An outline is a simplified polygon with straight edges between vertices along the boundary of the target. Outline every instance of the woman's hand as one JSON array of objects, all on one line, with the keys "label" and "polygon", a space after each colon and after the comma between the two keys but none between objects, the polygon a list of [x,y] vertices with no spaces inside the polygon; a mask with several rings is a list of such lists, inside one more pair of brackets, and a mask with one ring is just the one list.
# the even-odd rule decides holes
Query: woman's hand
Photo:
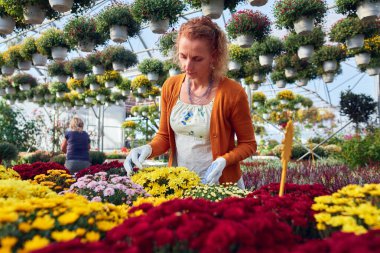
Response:
[{"label": "woman's hand", "polygon": [[216,184],[219,182],[219,178],[221,177],[223,170],[226,166],[226,161],[223,157],[219,157],[213,162],[212,163],[208,169],[207,169],[205,178],[206,182],[206,184],[211,184],[209,185]]},{"label": "woman's hand", "polygon": [[150,145],[143,145],[143,146],[135,148],[131,150],[130,151],[124,162],[124,167],[129,177],[132,173],[133,169],[133,164],[139,168],[140,169],[142,169],[142,163],[151,155],[152,151],[152,149]]}]

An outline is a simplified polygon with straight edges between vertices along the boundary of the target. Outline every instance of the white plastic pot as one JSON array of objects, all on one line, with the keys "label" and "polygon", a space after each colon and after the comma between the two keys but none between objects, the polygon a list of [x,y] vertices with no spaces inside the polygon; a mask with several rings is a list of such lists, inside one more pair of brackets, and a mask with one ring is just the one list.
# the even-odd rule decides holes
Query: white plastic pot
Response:
[{"label": "white plastic pot", "polygon": [[92,103],[94,99],[93,97],[86,97],[85,100],[86,103]]},{"label": "white plastic pot", "polygon": [[163,20],[151,20],[150,23],[150,28],[152,32],[158,34],[162,34],[166,32],[168,30],[169,26],[169,19],[165,19]]},{"label": "white plastic pot", "polygon": [[277,80],[276,82],[276,86],[279,88],[285,88],[286,84],[286,81],[284,80]]},{"label": "white plastic pot", "polygon": [[158,80],[159,78],[159,77],[158,73],[150,72],[147,74],[147,77],[149,81],[154,82]]},{"label": "white plastic pot", "polygon": [[258,90],[259,88],[259,84],[255,83],[251,85],[251,86],[253,90]]},{"label": "white plastic pot", "polygon": [[285,68],[285,72],[284,70],[285,75],[287,78],[291,78],[295,77],[297,73],[295,69],[293,68]]},{"label": "white plastic pot", "polygon": [[16,93],[16,89],[13,87],[6,87],[5,89],[5,93],[10,95],[14,95]]},{"label": "white plastic pot", "polygon": [[124,71],[125,69],[125,64],[118,62],[112,62],[113,70],[118,71]]},{"label": "white plastic pot", "polygon": [[59,76],[54,76],[55,80],[58,80],[56,81],[61,82],[66,83],[68,78],[68,76],[64,75],[57,75]]},{"label": "white plastic pot", "polygon": [[47,56],[41,55],[43,54],[36,53],[32,55],[32,59],[34,67],[35,66],[45,66],[47,62]]},{"label": "white plastic pot", "polygon": [[300,47],[297,52],[298,57],[302,60],[306,60],[310,59],[314,52],[314,46],[310,45],[306,45],[304,46],[300,46]]},{"label": "white plastic pot", "polygon": [[105,84],[106,89],[107,88],[111,88],[115,87],[115,81],[106,81]]},{"label": "white plastic pot", "polygon": [[49,0],[49,3],[52,8],[53,9],[57,11],[62,13],[65,12],[70,11],[73,6],[73,0]]},{"label": "white plastic pot", "polygon": [[252,6],[256,6],[258,7],[263,6],[269,1],[267,0],[248,0],[248,1]]},{"label": "white plastic pot", "polygon": [[252,43],[253,45],[254,37],[250,35],[239,35],[236,39],[237,44],[241,47],[243,48],[247,48],[251,47]]},{"label": "white plastic pot", "polygon": [[207,16],[213,19],[217,19],[222,15],[224,7],[224,0],[209,0],[209,2],[208,3],[203,1],[201,1],[201,6],[202,12],[204,16]]},{"label": "white plastic pot", "polygon": [[296,81],[296,85],[300,87],[305,86],[306,86],[309,80],[304,78],[303,78],[301,79],[300,79]]},{"label": "white plastic pot", "polygon": [[326,83],[331,83],[335,80],[334,79],[335,74],[333,73],[323,73],[322,76],[322,80]]},{"label": "white plastic pot", "polygon": [[67,56],[68,50],[67,48],[61,47],[53,47],[51,51],[52,57],[54,61],[60,62],[64,61]]},{"label": "white plastic pot", "polygon": [[140,94],[142,94],[146,92],[146,87],[141,87],[137,89],[137,93]]},{"label": "white plastic pot", "polygon": [[273,62],[273,60],[274,56],[272,55],[260,55],[259,58],[259,62],[261,66],[272,66]]},{"label": "white plastic pot", "polygon": [[366,72],[369,76],[373,76],[378,75],[380,74],[380,67],[375,67],[373,68],[368,68],[367,67]]},{"label": "white plastic pot", "polygon": [[74,79],[79,80],[83,80],[86,74],[84,73],[78,73],[74,72],[73,75]]},{"label": "white plastic pot", "polygon": [[369,63],[371,59],[371,55],[368,53],[360,53],[355,55],[355,61],[357,65],[367,64]]},{"label": "white plastic pot", "polygon": [[313,18],[305,17],[306,16],[302,17],[296,21],[294,23],[294,28],[296,33],[299,34],[307,34],[311,33],[314,28],[314,20]]},{"label": "white plastic pot", "polygon": [[105,95],[99,94],[96,96],[96,99],[99,101],[104,101],[105,99]]},{"label": "white plastic pot", "polygon": [[84,89],[82,88],[76,88],[75,91],[80,94],[84,92]]},{"label": "white plastic pot", "polygon": [[94,65],[96,66],[92,66],[92,70],[95,75],[100,75],[104,74],[105,70],[104,66],[100,65]]},{"label": "white plastic pot", "polygon": [[24,8],[23,14],[25,22],[25,23],[30,24],[40,24],[45,20],[46,14],[45,12],[40,6],[27,4]]},{"label": "white plastic pot", "polygon": [[254,107],[258,107],[262,104],[261,103],[256,101],[257,102],[253,102]]},{"label": "white plastic pot", "polygon": [[4,15],[0,17],[0,33],[3,34],[9,34],[13,32],[15,26],[15,22],[12,17],[11,17],[7,15]]},{"label": "white plastic pot", "polygon": [[347,49],[355,49],[362,48],[364,45],[364,35],[362,34],[358,34],[346,40]]},{"label": "white plastic pot", "polygon": [[367,0],[368,1],[364,1],[358,5],[356,13],[360,20],[367,21],[371,21],[376,19],[380,12],[380,1],[375,2],[371,2]]},{"label": "white plastic pot", "polygon": [[127,28],[126,26],[114,25],[113,24],[110,28],[110,36],[111,40],[117,43],[121,43],[126,41],[128,37]]},{"label": "white plastic pot", "polygon": [[[66,92],[56,92],[56,96],[57,98],[61,98],[64,97],[65,93]],[[64,101],[64,103],[65,103],[65,102]]]},{"label": "white plastic pot", "polygon": [[100,87],[100,85],[98,84],[90,84],[90,90],[95,91],[99,89]]},{"label": "white plastic pot", "polygon": [[253,81],[255,82],[259,82],[263,81],[264,77],[264,75],[260,74],[254,74],[253,77]]},{"label": "white plastic pot", "polygon": [[31,61],[21,61],[23,62],[18,62],[18,69],[21,70],[25,70],[23,71],[29,70],[30,70],[30,69],[32,65]]},{"label": "white plastic pot", "polygon": [[15,67],[6,66],[2,66],[1,69],[2,75],[8,76],[13,74],[15,69],[13,68]]},{"label": "white plastic pot", "polygon": [[235,61],[231,60],[232,61],[229,61],[228,65],[228,69],[232,71],[236,70],[240,70],[241,66],[241,64]]},{"label": "white plastic pot", "polygon": [[323,68],[324,72],[333,72],[338,68],[338,64],[336,60],[330,60],[332,61],[327,61],[323,62]]},{"label": "white plastic pot", "polygon": [[80,50],[80,51],[85,52],[89,52],[93,51],[95,47],[95,43],[92,41],[88,42],[79,42],[78,46]]},{"label": "white plastic pot", "polygon": [[31,89],[31,88],[30,84],[20,84],[19,88],[20,88],[21,91],[27,91]]},{"label": "white plastic pot", "polygon": [[175,69],[169,69],[169,76],[173,76],[177,75],[181,73],[179,70]]},{"label": "white plastic pot", "polygon": [[77,105],[78,106],[83,105],[83,102],[79,100],[75,100],[74,102],[76,106]]}]

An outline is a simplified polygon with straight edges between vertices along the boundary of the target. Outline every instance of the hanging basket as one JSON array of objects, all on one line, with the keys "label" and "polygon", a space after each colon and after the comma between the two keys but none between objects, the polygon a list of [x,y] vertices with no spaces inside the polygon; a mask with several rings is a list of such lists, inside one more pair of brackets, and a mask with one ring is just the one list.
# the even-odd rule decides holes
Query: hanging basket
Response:
[{"label": "hanging basket", "polygon": [[6,87],[5,89],[5,93],[11,95],[17,94],[16,93],[16,89],[13,87]]},{"label": "hanging basket", "polygon": [[323,74],[322,75],[322,80],[326,83],[331,83],[335,80],[334,79],[335,74],[333,73],[325,73]]},{"label": "hanging basket", "polygon": [[90,90],[95,91],[99,89],[100,89],[100,85],[98,84],[90,84]]},{"label": "hanging basket", "polygon": [[252,43],[253,45],[254,37],[251,35],[239,35],[236,39],[237,44],[241,47],[243,48],[247,48],[251,47]]},{"label": "hanging basket", "polygon": [[94,99],[93,97],[86,97],[85,100],[86,103],[92,103]]},{"label": "hanging basket", "polygon": [[111,88],[115,87],[115,81],[106,81],[105,84],[106,89],[107,88]]},{"label": "hanging basket", "polygon": [[78,73],[74,72],[73,75],[74,79],[79,80],[83,80],[86,74],[84,73]]},{"label": "hanging basket", "polygon": [[267,0],[248,0],[248,1],[252,6],[261,7],[259,6],[263,6],[269,1]]},{"label": "hanging basket", "polygon": [[99,94],[97,96],[96,94],[96,99],[99,101],[103,102],[105,99],[105,95]]},{"label": "hanging basket", "polygon": [[158,73],[150,72],[147,74],[147,77],[149,81],[154,82],[158,80],[159,79],[159,75]]},{"label": "hanging basket", "polygon": [[260,74],[254,74],[253,77],[253,81],[256,82],[262,82],[264,79],[264,75]]},{"label": "hanging basket", "polygon": [[208,3],[204,1],[201,1],[201,7],[203,15],[206,16],[210,17],[212,19],[218,19],[222,15],[224,7],[224,0],[209,0]]},{"label": "hanging basket", "polygon": [[41,55],[43,54],[36,53],[32,55],[32,59],[34,67],[35,66],[45,66],[47,62],[47,56]]},{"label": "hanging basket", "polygon": [[68,50],[67,48],[61,47],[53,47],[51,51],[52,57],[54,61],[60,62],[64,61],[67,56]]},{"label": "hanging basket", "polygon": [[112,64],[113,70],[118,71],[124,71],[125,69],[125,64],[118,62],[112,62]]},{"label": "hanging basket", "polygon": [[297,52],[298,56],[301,60],[306,60],[310,59],[314,52],[314,46],[310,45],[306,45],[304,46],[300,46],[300,47]]},{"label": "hanging basket", "polygon": [[236,71],[240,70],[241,66],[241,64],[239,62],[235,61],[231,60],[233,61],[229,61],[228,65],[228,69],[231,71]]},{"label": "hanging basket", "polygon": [[300,79],[296,81],[296,85],[300,87],[305,86],[306,86],[309,80],[305,78],[301,78],[303,79]]},{"label": "hanging basket", "polygon": [[373,2],[366,0],[368,1],[364,1],[358,5],[356,13],[360,20],[365,21],[371,21],[376,20],[380,13],[380,3],[379,1],[375,2]]},{"label": "hanging basket", "polygon": [[279,88],[285,88],[286,84],[286,81],[284,80],[277,80],[276,82],[276,86]]},{"label": "hanging basket", "polygon": [[[63,98],[65,94],[65,92],[56,92],[56,97],[59,98]],[[65,102],[64,101],[64,103],[65,103]]]},{"label": "hanging basket", "polygon": [[12,17],[8,16],[9,15],[5,15],[1,17],[0,18],[0,34],[9,34],[13,32],[15,26],[15,22]]},{"label": "hanging basket", "polygon": [[87,42],[79,42],[78,46],[80,50],[80,51],[85,52],[92,52],[94,50],[95,46],[95,42],[91,41]]},{"label": "hanging basket", "polygon": [[97,75],[101,75],[105,73],[105,69],[103,65],[94,65],[96,66],[92,66],[92,68],[93,74]]},{"label": "hanging basket", "polygon": [[169,76],[173,76],[177,75],[181,73],[179,70],[175,69],[169,69]]},{"label": "hanging basket", "polygon": [[32,62],[30,61],[21,61],[23,62],[18,62],[18,69],[21,70],[25,70],[23,71],[30,70],[31,66],[32,66]]},{"label": "hanging basket", "polygon": [[45,12],[40,6],[27,4],[24,8],[23,14],[24,18],[26,24],[41,24],[45,20],[46,14]]},{"label": "hanging basket", "polygon": [[369,76],[373,76],[378,75],[380,74],[380,67],[375,67],[373,68],[368,68],[367,67],[366,72]]},{"label": "hanging basket", "polygon": [[127,28],[126,26],[114,25],[113,24],[110,28],[110,36],[111,40],[117,43],[122,43],[126,41],[128,37]]},{"label": "hanging basket", "polygon": [[59,82],[66,83],[68,78],[68,76],[64,75],[60,75],[53,77]]},{"label": "hanging basket", "polygon": [[347,49],[355,49],[362,48],[364,45],[364,35],[362,34],[358,34],[346,40]]},{"label": "hanging basket", "polygon": [[368,53],[360,53],[355,55],[355,61],[357,65],[367,64],[369,63],[371,59],[371,55]]},{"label": "hanging basket", "polygon": [[84,92],[84,89],[82,88],[76,88],[75,91],[80,94]]},{"label": "hanging basket", "polygon": [[15,69],[13,68],[15,67],[6,66],[2,66],[1,69],[2,75],[9,76],[13,74]]},{"label": "hanging basket", "polygon": [[332,61],[327,61],[323,62],[323,71],[327,73],[329,72],[333,72],[338,68],[338,64],[336,60],[330,60]]},{"label": "hanging basket", "polygon": [[301,17],[301,18],[294,22],[294,28],[296,33],[299,34],[309,34],[313,31],[314,25],[314,20],[313,18],[305,17]]},{"label": "hanging basket", "polygon": [[272,55],[260,55],[259,58],[259,62],[261,66],[272,66],[273,62],[273,60],[274,56]]},{"label": "hanging basket", "polygon": [[66,12],[71,10],[73,6],[73,0],[49,0],[49,3],[52,8],[53,9],[61,13]]},{"label": "hanging basket", "polygon": [[146,87],[140,87],[137,89],[137,93],[140,94],[144,94],[146,91]]},{"label": "hanging basket", "polygon": [[31,88],[30,84],[20,84],[19,88],[20,88],[21,91],[27,91],[31,89]]},{"label": "hanging basket", "polygon": [[294,78],[297,74],[296,70],[293,68],[285,68],[284,73],[285,71],[285,77],[290,78]]},{"label": "hanging basket", "polygon": [[169,26],[169,19],[166,19],[162,20],[151,20],[150,23],[150,28],[153,33],[158,34],[163,34],[168,30]]}]

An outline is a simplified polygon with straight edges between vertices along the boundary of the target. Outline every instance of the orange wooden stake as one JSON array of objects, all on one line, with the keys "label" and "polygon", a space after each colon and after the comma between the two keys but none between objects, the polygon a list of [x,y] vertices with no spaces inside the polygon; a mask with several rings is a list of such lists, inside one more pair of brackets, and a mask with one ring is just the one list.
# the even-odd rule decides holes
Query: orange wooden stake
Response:
[{"label": "orange wooden stake", "polygon": [[281,155],[282,172],[280,186],[279,195],[280,197],[284,195],[285,186],[288,163],[291,157],[292,147],[293,138],[294,134],[294,128],[292,120],[289,120],[286,127],[284,140],[282,142],[284,146]]}]

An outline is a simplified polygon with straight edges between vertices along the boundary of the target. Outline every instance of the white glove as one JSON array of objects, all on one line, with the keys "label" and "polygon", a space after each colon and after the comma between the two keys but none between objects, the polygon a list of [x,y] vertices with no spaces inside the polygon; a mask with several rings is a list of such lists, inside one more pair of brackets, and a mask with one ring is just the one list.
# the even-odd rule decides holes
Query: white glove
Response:
[{"label": "white glove", "polygon": [[143,146],[135,148],[131,150],[130,151],[123,164],[128,176],[132,175],[133,168],[133,164],[139,168],[140,169],[142,169],[142,163],[151,155],[152,151],[152,149],[150,145],[143,145]]},{"label": "white glove", "polygon": [[208,169],[207,169],[205,178],[206,180],[206,184],[211,184],[209,185],[216,184],[219,182],[219,178],[221,177],[223,170],[226,166],[226,161],[223,157],[219,157],[213,162],[212,163]]}]

